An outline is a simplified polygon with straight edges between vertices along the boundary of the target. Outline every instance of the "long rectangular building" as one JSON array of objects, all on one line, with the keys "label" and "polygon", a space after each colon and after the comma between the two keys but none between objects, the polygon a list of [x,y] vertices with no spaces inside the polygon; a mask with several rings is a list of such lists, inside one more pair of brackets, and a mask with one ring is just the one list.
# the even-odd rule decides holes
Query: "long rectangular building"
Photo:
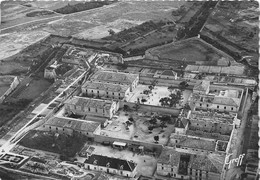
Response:
[{"label": "long rectangular building", "polygon": [[134,87],[135,89],[138,84],[139,80],[139,74],[135,74],[119,72],[107,71],[99,71],[95,73],[90,79],[92,81],[104,83],[111,83],[115,84],[126,85],[130,87],[130,91],[133,91]]},{"label": "long rectangular building", "polygon": [[94,97],[99,97],[107,99],[110,98],[114,99],[118,99],[122,100],[130,91],[130,87],[127,85],[122,84],[118,84],[99,82],[92,81],[88,81],[84,83],[82,87],[82,93],[87,96]]},{"label": "long rectangular building", "polygon": [[86,115],[93,116],[106,117],[110,119],[112,118],[113,114],[115,114],[119,107],[118,102],[114,101],[98,99],[89,98],[83,97],[75,96],[71,99],[69,99],[64,103],[65,105],[65,111],[69,113],[73,113],[73,114],[85,116]]}]

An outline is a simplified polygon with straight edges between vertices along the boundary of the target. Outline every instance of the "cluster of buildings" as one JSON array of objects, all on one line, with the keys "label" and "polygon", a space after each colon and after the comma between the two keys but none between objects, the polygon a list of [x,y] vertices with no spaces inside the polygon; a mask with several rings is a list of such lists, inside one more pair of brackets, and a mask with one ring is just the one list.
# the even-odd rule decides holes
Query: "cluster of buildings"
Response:
[{"label": "cluster of buildings", "polygon": [[[56,79],[58,75],[57,74],[58,69],[63,69],[61,68],[64,64],[66,67],[69,66],[82,66],[87,70],[89,70],[92,66],[96,66],[96,67],[100,66],[106,62],[121,63],[123,63],[123,59],[121,54],[114,53],[97,50],[77,47],[67,44],[63,44],[60,51],[56,55],[48,64],[45,69],[44,73],[44,77],[47,79]],[[66,70],[68,68],[63,68]]]},{"label": "cluster of buildings", "polygon": [[208,179],[212,180],[217,179],[224,179],[227,168],[228,169],[225,162],[231,147],[233,131],[240,127],[241,121],[237,118],[244,90],[243,88],[225,86],[213,85],[208,81],[203,80],[194,86],[192,95],[190,96],[189,103],[191,110],[181,113],[176,122],[174,131],[171,135],[168,143],[158,160],[157,167],[157,174],[164,176],[186,179]]},{"label": "cluster of buildings", "polygon": [[[154,144],[160,151],[156,164],[156,175],[171,178],[216,180],[225,178],[225,174],[227,170],[226,160],[230,151],[233,136],[233,132],[241,126],[241,122],[238,118],[238,113],[244,105],[242,100],[247,92],[244,87],[253,86],[256,84],[255,80],[237,76],[242,76],[245,69],[241,66],[235,68],[232,66],[225,67],[188,65],[185,70],[184,79],[177,78],[177,73],[171,70],[164,70],[141,68],[140,71],[125,72],[114,70],[106,70],[103,68],[96,68],[92,73],[86,73],[92,66],[96,67],[105,62],[116,63],[123,63],[122,55],[89,49],[78,48],[65,44],[62,47],[64,53],[57,59],[52,60],[45,69],[44,76],[49,79],[56,79],[57,75],[56,70],[63,64],[69,64],[75,67],[79,65],[84,67],[84,70],[75,68],[73,73],[65,81],[64,85],[61,85],[57,92],[60,93],[52,107],[48,107],[49,112],[54,109],[55,113],[46,113],[44,118],[44,123],[36,128],[37,130],[59,134],[83,136],[91,142],[95,142],[97,138],[101,138],[109,135],[102,135],[101,131],[110,121],[111,123],[121,107],[122,109],[125,103],[136,105],[136,103],[127,101],[127,97],[132,96],[139,83],[149,85],[156,80],[156,85],[161,86],[168,87],[174,83],[192,79],[193,84],[188,82],[190,86],[194,86],[187,100],[190,109],[181,108],[178,118],[175,119],[174,126],[165,146]],[[132,161],[92,153],[91,151],[86,151],[84,157],[81,157],[81,162],[77,162],[83,167],[88,170],[100,171],[126,177],[136,177],[137,171],[137,164]],[[110,144],[121,149],[133,147],[137,149],[141,147],[142,152],[146,149],[146,145],[153,147],[153,144],[139,142],[135,144],[133,140],[125,140],[113,137],[105,137],[103,142]],[[32,171],[41,171],[46,174],[50,173],[42,163],[29,160],[25,166]],[[10,87],[14,89],[19,83],[16,78]],[[250,172],[256,166],[248,163],[247,170]],[[204,73],[201,77],[197,77],[200,73]],[[227,74],[232,76],[225,76],[222,74]],[[224,59],[222,63],[226,63]],[[151,113],[158,113],[154,111]]]},{"label": "cluster of buildings", "polygon": [[96,97],[104,99],[113,99],[122,100],[131,92],[136,88],[139,82],[139,75],[137,74],[119,72],[109,71],[98,71],[87,81],[82,85],[82,91],[83,95],[90,97]]}]

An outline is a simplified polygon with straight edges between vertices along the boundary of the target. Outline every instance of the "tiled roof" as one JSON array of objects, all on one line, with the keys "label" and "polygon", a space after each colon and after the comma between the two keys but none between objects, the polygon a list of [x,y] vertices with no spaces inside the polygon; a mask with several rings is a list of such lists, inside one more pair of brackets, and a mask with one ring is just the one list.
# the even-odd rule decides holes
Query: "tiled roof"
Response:
[{"label": "tiled roof", "polygon": [[211,133],[202,131],[194,130],[190,130],[190,129],[186,131],[186,134],[192,136],[207,138],[212,139],[227,141],[229,141],[230,137],[231,136],[225,135],[224,135],[217,133]]},{"label": "tiled roof", "polygon": [[171,70],[166,70],[164,71],[163,71],[161,75],[170,76],[175,76],[177,73]]},{"label": "tiled roof", "polygon": [[91,80],[106,82],[112,82],[125,84],[129,85],[133,83],[133,81],[140,75],[136,74],[124,73],[120,72],[106,71],[97,71],[91,78]]},{"label": "tiled roof", "polygon": [[[180,128],[185,128],[185,126],[180,118],[178,118],[175,124],[175,127]],[[183,119],[184,119],[184,118],[183,117]]]},{"label": "tiled roof", "polygon": [[113,157],[109,157],[100,155],[93,154],[87,158],[84,163],[91,164],[96,164],[98,166],[107,167],[115,169],[121,169],[126,171],[130,171],[131,172],[135,170],[136,164],[132,162],[126,160],[114,158]]},{"label": "tiled roof", "polygon": [[215,147],[216,143],[213,141],[197,138],[193,138],[182,135],[172,134],[170,138],[172,139],[176,139],[180,140],[180,142],[176,144],[177,143],[172,143],[170,140],[171,145],[175,144],[176,145],[180,145],[181,147],[185,147],[190,148],[199,149],[211,151],[215,151]]},{"label": "tiled roof", "polygon": [[73,118],[61,117],[53,117],[49,119],[45,124],[45,125],[49,126],[47,125],[63,128],[67,128],[80,131],[93,132],[97,129],[100,124],[101,123],[90,121],[82,120],[78,120]]},{"label": "tiled roof", "polygon": [[189,166],[189,168],[205,171],[210,172],[219,173],[219,175],[222,171],[222,168],[224,164],[224,162],[225,156],[220,155],[216,154],[209,154],[205,156],[199,155],[191,155]]},{"label": "tiled roof", "polygon": [[180,159],[180,157],[181,153],[172,148],[168,147],[164,147],[158,159],[158,163],[167,164],[169,164],[173,166],[178,166]]},{"label": "tiled roof", "polygon": [[77,106],[87,107],[91,107],[103,109],[110,109],[112,104],[112,101],[97,99],[82,97],[75,96],[71,99],[68,99],[65,103],[69,104],[73,104]]},{"label": "tiled roof", "polygon": [[112,92],[114,92],[125,93],[129,87],[130,86],[125,85],[109,83],[100,82],[96,82],[86,81],[88,82],[84,83],[82,87],[84,88],[88,88],[92,89],[101,90]]},{"label": "tiled roof", "polygon": [[202,91],[206,91],[207,89],[210,85],[210,81],[204,80],[202,81],[198,84],[194,86],[193,90]]},{"label": "tiled roof", "polygon": [[238,107],[240,103],[240,99],[238,98],[221,97],[216,96],[215,97],[213,101],[214,104],[220,104],[225,105],[234,106]]},{"label": "tiled roof", "polygon": [[206,110],[200,110],[194,109],[196,110],[192,111],[189,117],[190,120],[201,120],[212,121],[216,121],[226,123],[233,124],[233,121],[236,116],[236,113],[224,112],[219,112],[212,110],[204,111]]}]

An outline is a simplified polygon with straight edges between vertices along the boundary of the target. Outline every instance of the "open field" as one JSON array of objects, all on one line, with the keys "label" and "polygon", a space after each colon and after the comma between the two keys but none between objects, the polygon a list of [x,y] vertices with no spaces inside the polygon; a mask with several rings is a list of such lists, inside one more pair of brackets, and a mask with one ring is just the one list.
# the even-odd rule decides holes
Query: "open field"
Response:
[{"label": "open field", "polygon": [[215,65],[217,64],[217,61],[223,57],[228,60],[230,61],[234,61],[233,58],[232,58],[224,53],[217,50],[215,48],[201,40],[197,38],[191,38],[193,39],[189,39],[166,45],[154,48],[147,50],[146,54],[149,54],[149,56],[155,56],[160,58],[158,59],[170,59],[174,61],[183,61],[189,64],[193,64],[197,61],[200,62],[205,61],[205,63]]},{"label": "open field", "polygon": [[93,154],[100,154],[104,156],[106,156],[123,159],[137,163],[137,174],[140,175],[152,176],[156,168],[156,161],[155,157],[146,155],[142,155],[134,153],[131,151],[127,150],[123,150],[119,151],[119,150],[97,144],[95,146],[94,144],[90,146],[95,148],[95,151],[94,149]]},{"label": "open field", "polygon": [[[148,121],[151,120],[151,116],[145,116],[143,115],[141,116],[135,112],[126,112],[120,111],[118,116],[120,116],[117,118],[112,120],[107,127],[101,130],[101,135],[118,138],[116,137],[119,137],[124,139],[128,139],[132,140],[145,142],[150,143],[155,143],[154,136],[159,136],[159,140],[158,143],[161,144],[166,144],[170,135],[173,131],[174,125],[170,124],[166,124],[165,128],[160,127],[160,122],[153,124],[152,124]],[[134,120],[132,124],[127,127],[127,123],[126,123],[128,120],[131,116]],[[150,126],[154,126],[153,130],[149,130],[148,127]]]},{"label": "open field", "polygon": [[[0,59],[4,59],[18,53],[20,50],[46,36],[50,33],[68,36],[72,36],[92,39],[101,38],[109,35],[108,29],[115,29],[116,31],[120,31],[142,23],[152,19],[159,19],[172,18],[171,11],[184,3],[184,2],[173,1],[155,2],[140,2],[137,1],[133,2],[119,2],[99,8],[58,17],[54,17],[43,19],[38,22],[39,18],[35,22],[12,28],[4,31],[6,33],[5,40],[1,41],[4,45],[5,49],[0,52]],[[24,38],[28,38],[32,36],[32,40],[24,40]],[[1,13],[4,16],[9,14]],[[55,2],[51,2],[51,4],[55,4]],[[13,13],[11,9],[9,13]],[[37,4],[38,2],[32,2]],[[38,36],[34,35],[38,33]],[[19,24],[18,22],[14,24]]]},{"label": "open field", "polygon": [[34,7],[30,7],[22,5],[22,3],[16,3],[5,1],[1,3],[1,9],[3,10],[2,15],[2,20],[1,29],[3,29],[9,27],[14,26],[18,24],[26,23],[32,21],[34,21],[45,18],[49,18],[57,16],[61,16],[60,15],[49,10],[48,9],[44,10],[42,8]]},{"label": "open field", "polygon": [[14,33],[10,34],[6,34],[0,35],[0,45],[1,47],[0,60],[2,60],[8,57],[12,56],[16,54],[25,48],[34,43],[48,36],[50,34],[43,31],[31,31],[30,34],[29,34],[25,32]]},{"label": "open field", "polygon": [[123,49],[126,51],[130,51],[134,49],[140,49],[144,48],[147,49],[152,46],[161,45],[172,42],[176,35],[177,31],[174,25],[170,25],[172,26],[166,26],[153,32],[141,37],[142,38],[138,38],[132,41],[130,41],[130,43],[126,45],[123,45],[122,49]]},{"label": "open field", "polygon": [[259,31],[258,27],[259,19],[259,13],[258,8],[259,4],[255,1],[256,2],[238,2],[234,3],[228,2],[221,2],[210,16],[205,24],[205,26],[202,31],[205,35],[210,34],[210,36],[213,36],[214,41],[218,42],[228,49],[234,52],[238,52],[242,56],[253,56],[251,59],[254,61],[258,61],[258,44],[259,40],[258,35]]}]

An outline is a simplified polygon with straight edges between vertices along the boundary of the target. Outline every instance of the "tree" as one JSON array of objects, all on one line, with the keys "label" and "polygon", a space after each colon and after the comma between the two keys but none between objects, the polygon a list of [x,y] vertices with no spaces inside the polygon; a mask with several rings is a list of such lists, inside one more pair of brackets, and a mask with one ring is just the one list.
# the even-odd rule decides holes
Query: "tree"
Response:
[{"label": "tree", "polygon": [[157,123],[157,119],[154,117],[153,116],[149,122],[151,124],[156,124]]},{"label": "tree", "polygon": [[159,140],[159,136],[154,136],[154,140],[155,140],[157,144]]},{"label": "tree", "polygon": [[153,129],[153,126],[149,126],[148,129],[150,131],[154,130]]},{"label": "tree", "polygon": [[171,85],[171,86],[168,87],[168,91],[172,94],[175,88]]},{"label": "tree", "polygon": [[142,103],[147,102],[147,100],[142,98],[141,101]]},{"label": "tree", "polygon": [[131,116],[128,120],[131,122],[135,121],[134,120]]},{"label": "tree", "polygon": [[187,111],[191,110],[191,109],[188,103],[186,103],[183,108],[185,110],[189,110]]},{"label": "tree", "polygon": [[127,127],[133,124],[129,121],[126,121],[126,123]]},{"label": "tree", "polygon": [[168,115],[165,115],[161,117],[160,120],[160,121],[165,123],[170,121],[171,119],[172,118]]},{"label": "tree", "polygon": [[164,125],[167,123],[164,121],[162,122],[161,122],[160,126],[162,129],[168,126]]},{"label": "tree", "polygon": [[179,89],[183,91],[184,90],[185,90],[187,86],[189,86],[187,82],[186,81],[182,81],[179,85]]},{"label": "tree", "polygon": [[179,97],[175,94],[170,94],[170,107],[177,106],[175,105],[179,102],[180,98],[181,97]]},{"label": "tree", "polygon": [[138,104],[136,104],[132,107],[136,110],[134,111],[138,111],[138,110],[140,107],[140,105]]},{"label": "tree", "polygon": [[176,94],[178,99],[179,99],[180,101],[181,97],[182,94],[180,90],[177,90]]},{"label": "tree", "polygon": [[161,104],[161,106],[168,106],[170,103],[170,98],[168,97],[163,97],[165,98],[161,98],[159,101]]},{"label": "tree", "polygon": [[149,90],[144,90],[143,93],[144,94],[148,95],[149,94]]},{"label": "tree", "polygon": [[148,87],[150,90],[151,92],[153,90],[154,86],[150,85]]},{"label": "tree", "polygon": [[111,36],[115,34],[115,31],[111,29],[108,30],[108,31]]}]

